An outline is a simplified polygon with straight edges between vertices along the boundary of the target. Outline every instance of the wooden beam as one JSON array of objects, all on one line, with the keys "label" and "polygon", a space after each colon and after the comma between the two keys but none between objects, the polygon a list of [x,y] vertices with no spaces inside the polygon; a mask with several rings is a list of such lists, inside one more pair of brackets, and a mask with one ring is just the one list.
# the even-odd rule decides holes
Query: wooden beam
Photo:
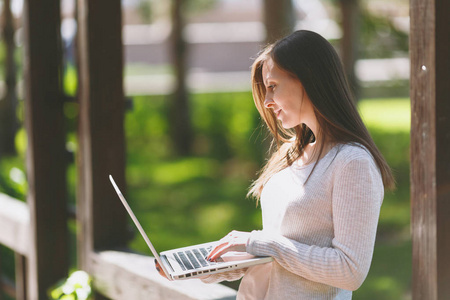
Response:
[{"label": "wooden beam", "polygon": [[435,0],[410,0],[411,22],[410,45],[411,61],[411,100],[412,104],[411,129],[411,191],[413,258],[413,299],[424,299],[435,300],[447,299],[450,294],[450,258],[448,254],[450,250],[450,194],[450,137],[449,133],[450,123],[450,86],[449,82],[450,74],[450,24],[447,19],[450,12],[450,2]]},{"label": "wooden beam", "polygon": [[80,82],[79,89],[79,107],[80,111],[78,132],[79,144],[78,159],[79,183],[77,205],[77,214],[80,226],[78,238],[79,252],[79,260],[82,268],[89,272],[90,268],[89,257],[95,250],[125,245],[127,238],[127,217],[125,211],[108,179],[108,174],[112,174],[119,186],[125,190],[125,158],[124,115],[125,104],[122,79],[123,73],[123,61],[121,15],[121,0],[79,0],[78,5],[78,16],[79,24],[78,49]]},{"label": "wooden beam", "polygon": [[25,255],[28,253],[30,243],[29,238],[29,224],[30,224],[28,207],[26,203],[10,197],[10,196],[0,193],[0,235],[0,243],[6,246],[16,252]]},{"label": "wooden beam", "polygon": [[15,141],[15,137],[18,126],[16,110],[17,106],[17,96],[16,89],[17,85],[16,72],[17,67],[15,61],[15,48],[14,34],[15,30],[14,25],[14,18],[11,9],[11,0],[3,0],[2,15],[2,36],[4,47],[4,56],[3,60],[5,84],[5,92],[0,100],[0,155],[4,156],[8,155],[12,156],[16,154]]},{"label": "wooden beam", "polygon": [[30,235],[28,259],[28,285],[29,299],[47,299],[47,289],[60,279],[67,276],[68,270],[68,242],[66,210],[66,160],[64,118],[61,83],[61,49],[62,45],[60,33],[60,1],[48,0],[35,1],[26,0],[23,11],[25,40],[24,47],[25,57],[24,61],[25,89],[25,123],[28,141],[27,158],[27,176],[29,187],[27,199],[30,212]]}]

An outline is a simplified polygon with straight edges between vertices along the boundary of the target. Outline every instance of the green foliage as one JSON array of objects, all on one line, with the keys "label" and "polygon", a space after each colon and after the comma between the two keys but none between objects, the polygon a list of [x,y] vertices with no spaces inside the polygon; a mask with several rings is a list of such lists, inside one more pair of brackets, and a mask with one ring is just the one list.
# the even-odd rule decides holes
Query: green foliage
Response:
[{"label": "green foliage", "polygon": [[[151,23],[153,21],[158,18],[158,8],[155,6],[159,6],[163,5],[161,0],[140,0],[138,4],[137,12],[138,12],[143,22],[147,23]],[[186,0],[181,3],[183,7],[183,11],[190,15],[194,15],[203,12],[208,9],[212,8],[217,2],[217,0]],[[175,1],[171,1],[172,3]]]},{"label": "green foliage", "polygon": [[92,280],[90,276],[85,272],[80,270],[74,272],[66,279],[58,283],[54,287],[49,290],[49,299],[74,300],[92,300],[92,290],[91,286]]},{"label": "green foliage", "polygon": [[70,64],[69,63],[66,67],[64,74],[63,87],[65,94],[71,96],[75,96],[77,91],[78,82],[77,75],[77,71],[74,65]]},{"label": "green foliage", "polygon": [[381,209],[377,237],[371,269],[367,278],[362,287],[355,292],[353,299],[374,299],[384,299],[388,300],[409,299],[409,293],[411,286],[411,274],[412,270],[411,261],[411,243],[409,230],[410,226],[410,184],[409,180],[410,164],[409,146],[410,142],[410,99],[372,99],[359,102],[359,107],[370,132],[378,147],[392,168],[398,187],[393,191],[386,191],[384,200]]},{"label": "green foliage", "polygon": [[[247,230],[261,226],[259,211],[255,209],[255,202],[244,200],[248,185],[261,164],[266,150],[261,145],[259,130],[255,130],[259,123],[259,118],[250,93],[223,93],[219,94],[192,94],[191,116],[195,135],[195,155],[191,157],[173,159],[171,145],[168,136],[167,102],[164,96],[146,97],[135,97],[133,110],[127,113],[126,120],[127,148],[127,172],[130,200],[137,209],[138,216],[152,233],[152,238],[161,249],[165,249],[218,238],[232,228]],[[135,239],[131,245],[136,249],[145,253],[147,248],[141,239]],[[210,214],[215,215],[214,222],[209,222],[205,216]],[[175,218],[168,218],[169,207]]]},{"label": "green foliage", "polygon": [[[233,158],[246,159],[262,159],[266,151],[260,147],[261,132],[259,116],[254,106],[251,94],[246,92],[244,93],[225,93],[195,94],[191,96],[191,118],[194,131],[194,150],[195,154],[220,159]],[[133,111],[127,114],[126,121],[127,144],[131,152],[134,148],[146,151],[137,151],[129,158],[133,160],[133,155],[144,156],[151,160],[171,157],[172,152],[168,132],[169,128],[167,99],[163,96],[154,96],[150,97],[134,97]]]},{"label": "green foliage", "polygon": [[406,56],[409,48],[409,39],[408,34],[397,29],[387,17],[374,15],[370,13],[367,9],[361,9],[361,22],[360,37],[358,43],[361,44],[360,51],[361,49],[361,57],[366,58],[384,58],[395,57],[397,53]]},{"label": "green foliage", "polygon": [[154,16],[153,17],[152,1],[148,0],[140,0],[138,6],[138,11],[141,17],[144,22],[149,23],[152,21]]},{"label": "green foliage", "polygon": [[213,7],[218,1],[216,0],[189,0],[188,2],[187,0],[186,6],[187,10],[192,14],[193,13],[197,13],[202,12]]},{"label": "green foliage", "polygon": [[8,195],[16,199],[25,200],[28,187],[28,183],[26,179],[25,167],[23,160],[17,157],[8,157],[8,158],[0,160],[0,192]]}]

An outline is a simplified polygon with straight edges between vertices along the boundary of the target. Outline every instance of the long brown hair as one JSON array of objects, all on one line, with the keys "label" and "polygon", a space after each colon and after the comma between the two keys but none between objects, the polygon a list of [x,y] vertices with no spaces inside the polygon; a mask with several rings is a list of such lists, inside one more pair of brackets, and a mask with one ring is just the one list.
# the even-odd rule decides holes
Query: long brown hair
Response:
[{"label": "long brown hair", "polygon": [[[319,34],[310,31],[300,30],[268,46],[258,57],[254,62],[252,68],[252,91],[255,104],[273,137],[273,144],[276,149],[262,170],[258,179],[252,184],[248,195],[259,199],[263,188],[272,175],[291,165],[297,159],[303,155],[304,148],[315,139],[313,132],[304,124],[299,125],[289,130],[283,128],[271,109],[264,108],[264,103],[266,91],[262,76],[262,69],[265,62],[270,58],[281,69],[297,78],[303,86],[311,101],[320,129],[320,134],[326,142],[334,144],[346,144],[353,143],[361,145],[370,152],[380,170],[384,186],[390,189],[394,189],[395,183],[391,170],[381,153],[376,146],[364,124],[357,110],[340,58],[331,44]],[[317,157],[321,157],[325,142],[318,149]]]}]

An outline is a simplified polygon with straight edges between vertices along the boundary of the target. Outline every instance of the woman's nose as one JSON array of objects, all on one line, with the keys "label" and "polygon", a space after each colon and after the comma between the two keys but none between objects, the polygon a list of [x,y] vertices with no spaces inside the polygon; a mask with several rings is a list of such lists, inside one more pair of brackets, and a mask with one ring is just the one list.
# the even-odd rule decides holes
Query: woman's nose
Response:
[{"label": "woman's nose", "polygon": [[272,108],[274,104],[274,100],[273,102],[272,98],[268,97],[266,97],[264,103],[264,107],[267,108]]}]

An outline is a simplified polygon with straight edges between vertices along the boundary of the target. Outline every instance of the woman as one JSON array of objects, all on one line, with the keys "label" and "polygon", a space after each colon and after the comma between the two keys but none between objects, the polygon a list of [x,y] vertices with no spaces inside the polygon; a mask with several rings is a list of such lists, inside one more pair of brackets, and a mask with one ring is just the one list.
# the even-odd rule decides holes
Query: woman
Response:
[{"label": "woman", "polygon": [[351,299],[353,291],[361,285],[368,273],[372,257],[380,208],[384,194],[384,187],[393,188],[394,182],[390,169],[371,138],[358,113],[351,95],[340,60],[333,47],[318,34],[308,31],[297,31],[267,48],[254,62],[252,70],[252,86],[255,105],[273,135],[277,148],[248,193],[260,200],[263,219],[263,230],[250,232],[232,232],[221,240],[221,244],[208,255],[208,259],[214,260],[229,251],[244,251],[257,256],[271,256],[275,259],[272,263],[202,278],[206,282],[242,279],[237,299]]}]

